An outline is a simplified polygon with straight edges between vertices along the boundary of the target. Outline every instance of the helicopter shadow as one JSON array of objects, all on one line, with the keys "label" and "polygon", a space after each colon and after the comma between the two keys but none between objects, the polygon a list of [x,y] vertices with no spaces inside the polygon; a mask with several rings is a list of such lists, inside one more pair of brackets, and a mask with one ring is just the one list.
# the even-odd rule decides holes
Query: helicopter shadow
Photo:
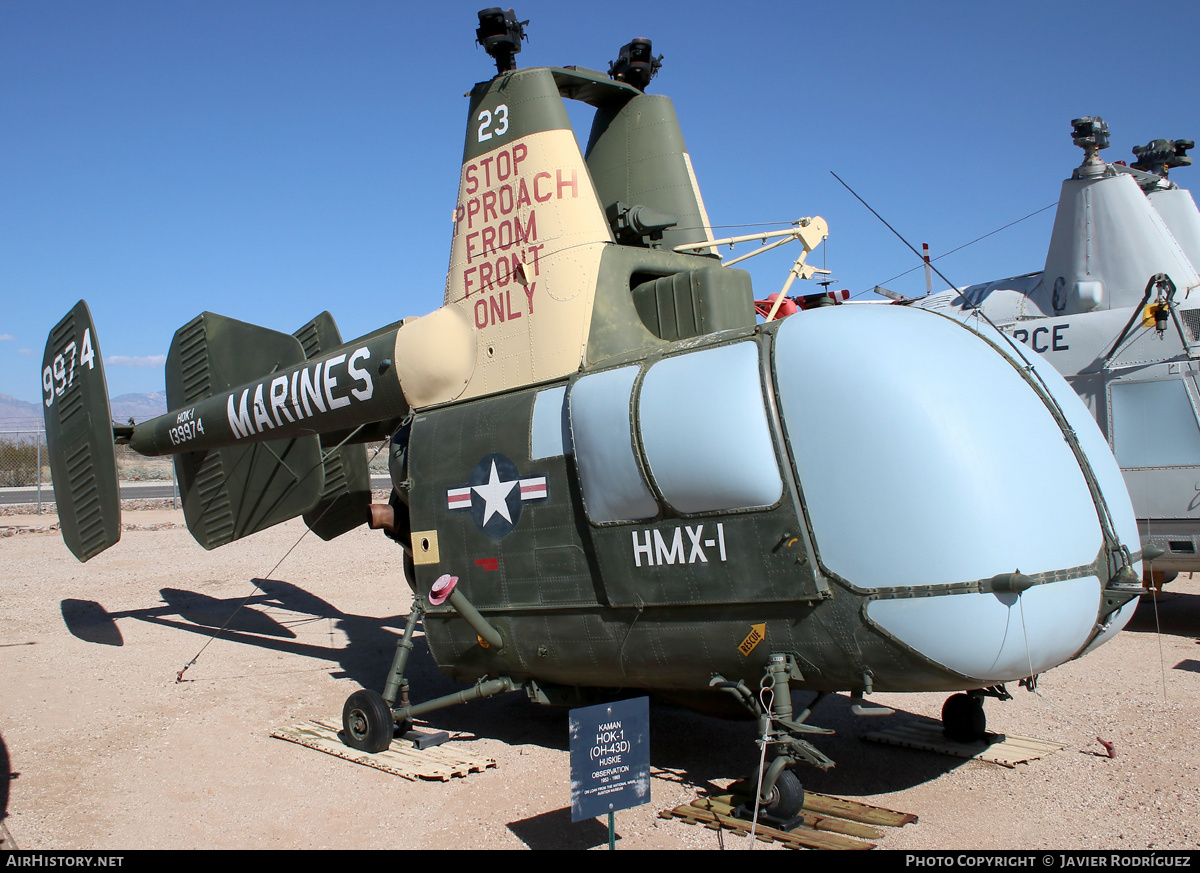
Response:
[{"label": "helicopter shadow", "polygon": [[838,764],[828,772],[809,767],[800,773],[806,788],[814,791],[851,797],[874,795],[900,791],[933,781],[970,763],[970,759],[924,750],[903,747],[865,740],[863,735],[901,726],[918,724],[935,725],[940,734],[941,721],[896,708],[893,715],[873,717],[856,716],[852,711],[853,701],[847,697],[839,695],[831,697],[817,709],[811,722],[836,730],[836,736],[816,738],[815,744]]},{"label": "helicopter shadow", "polygon": [[[339,668],[334,678],[349,678],[362,687],[378,689],[384,685],[405,616],[374,617],[346,613],[296,585],[278,579],[254,579],[261,592],[247,598],[218,599],[197,592],[168,588],[160,590],[161,604],[113,613],[94,601],[62,600],[61,611],[68,630],[77,638],[100,645],[124,646],[118,620],[132,619],[207,638],[219,633],[220,638],[256,648],[335,662]],[[758,763],[755,722],[722,719],[651,699],[651,761],[658,778],[693,785],[709,794],[725,790],[719,783],[748,776]],[[839,764],[830,772],[805,767],[801,778],[814,790],[851,795],[867,795],[899,790],[935,779],[965,762],[937,755],[864,743],[856,736],[864,729],[863,720],[851,714],[849,699],[832,694],[816,711],[810,723],[836,730],[833,736],[818,736],[813,743]],[[457,735],[454,742],[470,744],[473,738],[489,738],[512,746],[531,745],[564,752],[569,750],[568,707],[537,706],[518,691],[439,710],[415,721],[418,729],[444,730]],[[416,632],[405,673],[414,703],[460,692],[467,684],[453,680],[437,666],[422,632]],[[316,620],[332,620],[347,639],[343,647],[323,646],[300,640],[292,628]],[[526,824],[521,836],[542,844],[558,824],[537,819]],[[870,730],[892,719],[919,718],[900,711],[886,719],[871,719]],[[806,694],[796,693],[798,709],[806,705]],[[642,696],[645,691],[631,688],[626,697]]]},{"label": "helicopter shadow", "polygon": [[[819,735],[809,738],[814,746],[837,763],[835,767],[826,771],[803,765],[795,771],[808,790],[852,797],[899,791],[934,780],[966,763],[963,759],[864,741],[861,734],[904,723],[931,721],[921,716],[898,709],[892,716],[865,718],[853,715],[850,698],[832,694],[816,708],[807,723],[835,731],[830,735]],[[686,775],[687,780],[713,794],[721,790],[713,781],[747,778],[756,771],[759,763],[756,722],[729,722],[679,709],[662,707],[657,724],[677,722],[686,735],[698,729],[708,731],[712,741],[694,744],[665,743],[661,750],[652,745],[652,761],[662,769]],[[809,692],[795,692],[793,707],[798,712],[813,701]]]},{"label": "helicopter shadow", "polygon": [[[597,819],[591,818],[576,822],[572,821],[572,809],[568,806],[507,824],[508,829],[531,850],[584,850],[603,846],[608,840],[608,828]],[[615,838],[619,844],[620,838],[619,833]]]},{"label": "helicopter shadow", "polygon": [[[396,630],[403,629],[405,617],[397,615],[382,618],[342,612],[328,602],[291,583],[276,579],[253,579],[260,592],[246,598],[216,598],[197,592],[171,588],[160,589],[161,603],[151,607],[111,612],[95,601],[64,599],[59,605],[67,630],[76,638],[99,645],[122,647],[125,643],[117,621],[131,619],[206,638],[215,637],[260,649],[335,662],[340,669],[332,674],[337,678],[347,677],[366,687],[382,686],[397,640]],[[345,646],[321,645],[301,640],[293,629],[309,622],[330,620],[346,637]]]},{"label": "helicopter shadow", "polygon": [[[673,783],[706,795],[727,794],[729,781],[751,777],[758,763],[756,721],[731,721],[706,715],[651,698],[650,713],[650,754],[653,794],[666,788],[659,783]],[[807,790],[850,797],[887,793],[931,781],[965,764],[967,760],[864,742],[858,737],[863,719],[851,715],[849,699],[831,696],[818,710],[813,723],[838,729],[838,735],[816,737],[815,745],[838,762],[835,769],[825,772],[807,766],[796,771]],[[567,708],[537,706],[514,697],[506,706],[485,717],[481,711],[472,715],[463,706],[456,718],[449,709],[432,715],[438,717],[438,727],[446,729],[451,726],[498,739],[517,737],[547,748],[568,750]],[[604,845],[608,838],[607,827],[597,818],[572,823],[570,806],[509,823],[507,828],[531,849],[586,849]],[[876,722],[899,720],[928,720],[899,710],[893,717],[870,720]],[[796,693],[796,706],[808,695]]]},{"label": "helicopter shadow", "polygon": [[9,783],[14,778],[11,772],[9,755],[2,735],[0,735],[0,821],[7,817],[7,806],[9,795]]}]

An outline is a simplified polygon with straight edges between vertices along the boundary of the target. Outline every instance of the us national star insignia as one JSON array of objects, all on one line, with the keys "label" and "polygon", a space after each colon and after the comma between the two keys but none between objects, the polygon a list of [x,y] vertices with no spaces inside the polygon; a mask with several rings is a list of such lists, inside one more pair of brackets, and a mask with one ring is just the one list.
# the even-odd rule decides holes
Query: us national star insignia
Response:
[{"label": "us national star insignia", "polygon": [[513,462],[503,454],[493,453],[483,458],[472,471],[468,485],[447,490],[447,510],[470,510],[475,523],[488,536],[499,538],[509,533],[518,522],[524,502],[543,500],[549,498],[546,476],[522,478]]}]

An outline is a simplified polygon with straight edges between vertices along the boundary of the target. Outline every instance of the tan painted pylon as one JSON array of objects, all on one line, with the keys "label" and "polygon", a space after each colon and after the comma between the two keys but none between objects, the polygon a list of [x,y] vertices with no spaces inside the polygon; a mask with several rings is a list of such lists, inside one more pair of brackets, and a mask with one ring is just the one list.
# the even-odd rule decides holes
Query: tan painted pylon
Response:
[{"label": "tan painted pylon", "polygon": [[443,307],[430,315],[406,321],[396,336],[396,364],[405,396],[415,408],[504,391],[557,378],[578,370],[584,359],[602,251],[612,240],[575,137],[570,130],[546,130],[514,140],[463,164]]}]

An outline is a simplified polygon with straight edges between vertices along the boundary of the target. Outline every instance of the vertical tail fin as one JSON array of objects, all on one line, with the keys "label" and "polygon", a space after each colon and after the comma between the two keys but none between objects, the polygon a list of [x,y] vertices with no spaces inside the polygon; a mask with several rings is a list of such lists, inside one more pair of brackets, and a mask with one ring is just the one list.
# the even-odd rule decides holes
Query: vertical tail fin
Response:
[{"label": "vertical tail fin", "polygon": [[120,508],[112,421],[101,355],[90,311],[82,299],[51,331],[45,349],[42,374],[44,412],[48,452],[57,509],[63,538],[71,552],[80,560],[85,562],[119,541],[121,530]]},{"label": "vertical tail fin", "polygon": [[507,73],[477,86],[472,93],[446,286],[445,307],[459,310],[475,336],[475,365],[463,398],[563,376],[576,370],[583,359],[602,249],[613,240],[560,94],[561,83],[581,81],[582,75],[545,67]]},{"label": "vertical tail fin", "polygon": [[623,100],[612,99],[598,107],[585,156],[602,206],[609,215],[620,206],[642,206],[674,215],[677,224],[662,233],[663,247],[667,249],[714,238],[672,101],[665,96],[640,93]]}]

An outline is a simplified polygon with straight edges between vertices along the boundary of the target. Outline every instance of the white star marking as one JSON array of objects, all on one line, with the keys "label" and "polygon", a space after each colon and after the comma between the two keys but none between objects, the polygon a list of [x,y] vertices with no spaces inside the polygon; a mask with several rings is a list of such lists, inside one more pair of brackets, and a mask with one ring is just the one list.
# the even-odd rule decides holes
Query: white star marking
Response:
[{"label": "white star marking", "polygon": [[485,500],[484,518],[482,522],[485,526],[494,514],[499,514],[512,525],[512,519],[508,510],[506,499],[508,495],[517,485],[519,480],[513,480],[506,482],[500,481],[496,466],[495,460],[492,460],[489,482],[471,488]]}]

